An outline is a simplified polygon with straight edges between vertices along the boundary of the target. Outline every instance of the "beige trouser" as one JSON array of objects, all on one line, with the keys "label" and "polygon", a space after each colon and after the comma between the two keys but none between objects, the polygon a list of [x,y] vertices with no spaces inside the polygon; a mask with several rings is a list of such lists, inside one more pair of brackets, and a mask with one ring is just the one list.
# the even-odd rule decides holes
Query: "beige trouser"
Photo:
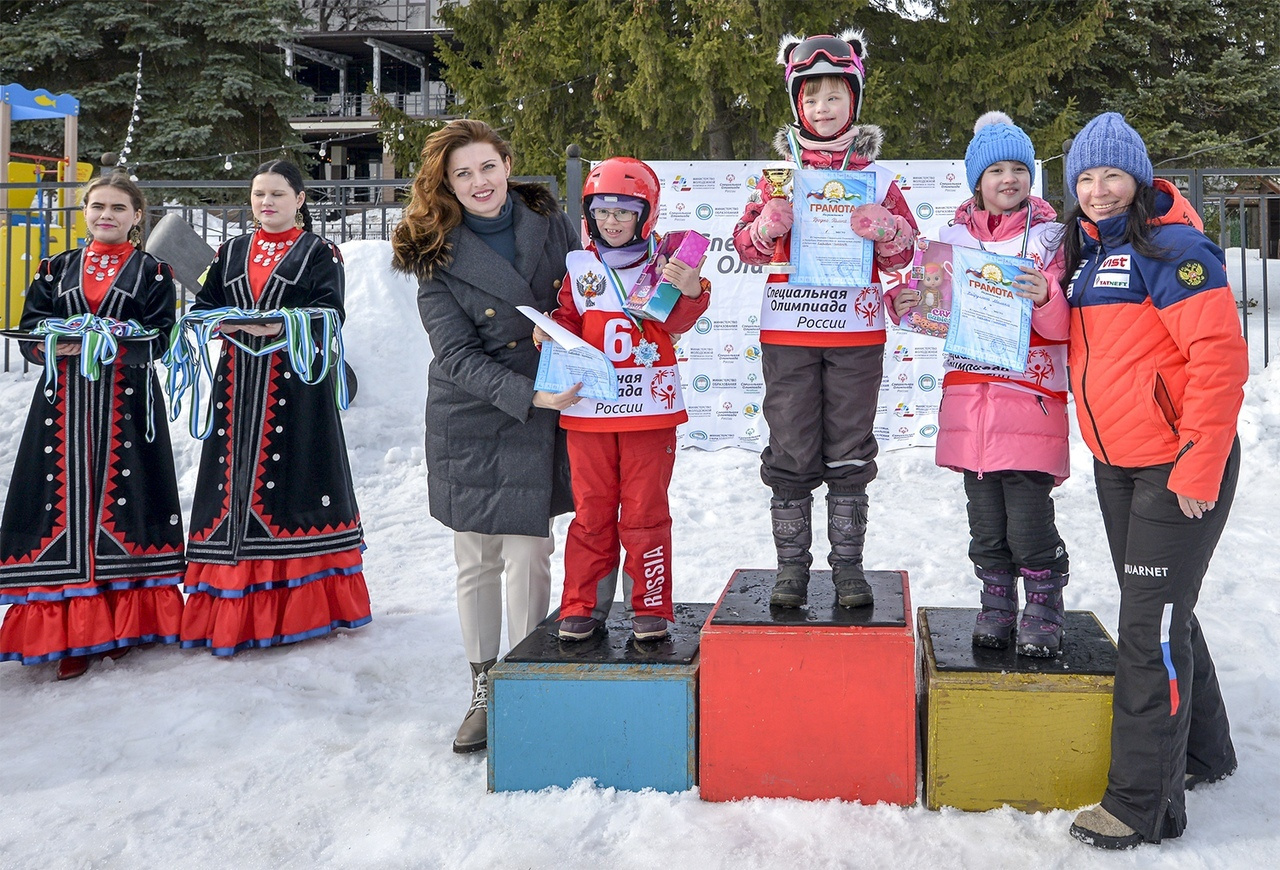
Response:
[{"label": "beige trouser", "polygon": [[479,663],[497,658],[500,646],[502,622],[502,574],[506,575],[508,641],[513,647],[530,634],[547,614],[550,600],[550,558],[554,550],[554,536],[490,535],[471,532],[454,532],[454,546],[457,569],[457,600],[465,651],[470,662]]}]

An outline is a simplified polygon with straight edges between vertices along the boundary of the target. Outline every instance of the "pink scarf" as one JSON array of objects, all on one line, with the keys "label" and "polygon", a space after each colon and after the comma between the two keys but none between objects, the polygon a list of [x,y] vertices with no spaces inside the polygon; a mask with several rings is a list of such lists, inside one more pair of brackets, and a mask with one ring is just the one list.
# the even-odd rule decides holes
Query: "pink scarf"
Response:
[{"label": "pink scarf", "polygon": [[796,133],[796,138],[803,148],[815,151],[826,151],[838,153],[842,153],[850,148],[860,128],[852,125],[842,133],[832,139],[825,141],[812,138],[804,128],[791,125]]}]

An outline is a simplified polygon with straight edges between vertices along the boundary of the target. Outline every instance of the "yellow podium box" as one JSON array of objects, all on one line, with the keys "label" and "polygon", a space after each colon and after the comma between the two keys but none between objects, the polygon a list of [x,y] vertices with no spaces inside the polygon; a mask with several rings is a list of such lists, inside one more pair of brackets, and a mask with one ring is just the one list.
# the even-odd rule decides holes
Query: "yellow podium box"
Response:
[{"label": "yellow podium box", "polygon": [[983,811],[1008,805],[1024,812],[1079,808],[1100,801],[1106,786],[1109,763],[1116,646],[1105,629],[1089,611],[1069,611],[1066,616],[1063,654],[1048,660],[1016,655],[1014,648],[996,650],[973,647],[971,637],[977,608],[920,608],[917,614],[922,696],[919,703],[924,761],[924,803],[930,810],[947,806],[970,811]]}]

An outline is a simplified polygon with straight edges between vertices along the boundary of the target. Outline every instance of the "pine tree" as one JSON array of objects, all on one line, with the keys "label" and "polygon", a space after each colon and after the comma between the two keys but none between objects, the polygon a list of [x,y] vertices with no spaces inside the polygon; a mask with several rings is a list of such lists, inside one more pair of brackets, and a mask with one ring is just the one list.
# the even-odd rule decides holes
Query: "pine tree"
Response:
[{"label": "pine tree", "polygon": [[1101,32],[1112,5],[1108,0],[956,0],[808,3],[759,0],[635,0],[629,3],[559,1],[478,0],[443,12],[456,33],[458,48],[444,52],[447,82],[465,99],[458,111],[489,121],[505,133],[537,171],[556,171],[566,142],[578,141],[592,158],[622,152],[655,158],[771,158],[773,131],[792,118],[776,54],[781,34],[837,33],[848,26],[864,30],[869,48],[863,121],[884,127],[886,157],[916,159],[962,156],[978,115],[1001,107],[1027,128],[1042,154],[1056,154],[1075,123],[1074,104],[1062,85]]},{"label": "pine tree", "polygon": [[[300,113],[303,89],[288,79],[273,44],[300,19],[296,0],[254,0],[236,3],[212,3],[205,0],[5,0],[0,17],[0,80],[70,94],[80,100],[80,148],[83,159],[96,164],[100,153],[120,150],[130,121],[139,51],[143,52],[142,102],[129,161],[144,178],[192,178],[227,175],[222,155],[198,162],[173,162],[179,158],[249,151],[299,142],[287,123],[290,113]],[[33,122],[14,126],[14,149],[58,153],[62,127]],[[235,157],[231,175],[239,177],[265,155]]]},{"label": "pine tree", "polygon": [[1062,140],[1078,127],[1072,88],[1073,71],[1092,53],[1112,10],[1109,0],[1009,0],[1000,3],[981,0],[935,0],[924,5],[925,16],[910,22],[881,18],[873,37],[873,59],[868,65],[868,112],[886,131],[886,156],[917,159],[963,157],[977,118],[989,110],[1002,110],[1028,132],[1042,160],[1061,153]]},{"label": "pine tree", "polygon": [[1071,83],[1078,101],[1077,126],[1102,111],[1120,111],[1144,138],[1154,163],[1180,167],[1235,166],[1274,166],[1280,149],[1280,8],[1272,0],[1130,0],[1108,23]]},{"label": "pine tree", "polygon": [[773,129],[790,119],[781,70],[775,63],[778,38],[785,31],[826,33],[851,23],[858,14],[870,14],[866,0],[821,3],[756,0],[632,0],[628,2],[558,0],[530,3],[519,0],[474,0],[468,5],[442,8],[442,17],[455,31],[457,48],[442,50],[446,80],[462,99],[457,111],[489,122],[511,141],[522,158],[520,172],[553,174],[561,171],[565,144],[577,142],[592,160],[623,153],[648,158],[746,159],[770,157]]},{"label": "pine tree", "polygon": [[[820,3],[755,0],[541,0],[475,0],[441,11],[456,35],[456,46],[442,50],[446,80],[461,98],[457,112],[489,121],[516,146],[522,172],[554,174],[562,170],[564,145],[576,141],[591,159],[622,153],[656,159],[769,158],[774,130],[792,119],[775,54],[781,34],[837,33],[848,26],[864,29],[869,47],[863,121],[884,128],[883,156],[895,159],[962,158],[976,119],[987,110],[1002,109],[1029,133],[1041,159],[1053,162],[1066,140],[1099,110],[1122,110],[1146,137],[1157,161],[1255,136],[1254,141],[1197,155],[1198,164],[1232,162],[1275,163],[1280,110],[1276,47],[1280,42],[1279,7],[1271,0],[889,0]],[[1050,190],[1059,190],[1061,172],[1046,170]]]}]

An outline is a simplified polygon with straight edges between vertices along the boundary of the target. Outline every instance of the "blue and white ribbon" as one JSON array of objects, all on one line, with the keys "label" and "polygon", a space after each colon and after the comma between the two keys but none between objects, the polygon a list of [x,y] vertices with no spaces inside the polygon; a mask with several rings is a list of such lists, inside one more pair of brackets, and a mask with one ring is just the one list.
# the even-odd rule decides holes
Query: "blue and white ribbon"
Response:
[{"label": "blue and white ribbon", "polygon": [[[189,313],[175,324],[169,349],[164,358],[168,371],[167,389],[171,400],[171,420],[177,420],[181,413],[182,400],[189,390],[192,395],[188,429],[194,437],[204,441],[211,434],[213,426],[212,407],[203,413],[202,384],[213,382],[213,365],[207,348],[214,338],[221,338],[250,356],[261,357],[279,351],[286,351],[292,371],[307,385],[319,384],[336,368],[338,374],[334,379],[335,404],[344,411],[350,402],[345,371],[345,355],[338,312],[329,308],[295,308],[263,311],[226,307]],[[227,319],[257,319],[277,316],[284,320],[280,335],[265,341],[261,347],[252,347],[232,333],[221,333],[221,324]],[[312,319],[319,320],[321,339],[317,342],[312,329]]]},{"label": "blue and white ribbon", "polygon": [[[122,321],[86,313],[70,318],[48,318],[39,322],[31,332],[33,336],[43,337],[45,394],[50,403],[54,403],[58,385],[58,367],[57,344],[61,339],[76,338],[80,342],[79,366],[80,373],[87,381],[97,381],[101,376],[103,366],[113,365],[118,357],[121,339],[158,335],[158,330],[144,327],[135,320]],[[148,423],[146,436],[149,443],[154,437],[153,398],[148,375],[147,408]]]}]

